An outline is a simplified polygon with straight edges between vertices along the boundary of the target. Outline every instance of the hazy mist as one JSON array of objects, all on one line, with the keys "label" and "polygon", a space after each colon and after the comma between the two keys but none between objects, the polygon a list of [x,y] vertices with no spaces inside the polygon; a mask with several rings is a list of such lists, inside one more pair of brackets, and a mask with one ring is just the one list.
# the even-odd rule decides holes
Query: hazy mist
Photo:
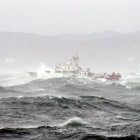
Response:
[{"label": "hazy mist", "polygon": [[4,67],[8,68],[12,67],[16,69],[28,66],[37,65],[41,62],[49,66],[53,67],[63,60],[68,60],[76,52],[78,52],[81,59],[80,63],[86,67],[87,66],[91,67],[95,71],[106,71],[131,72],[140,72],[140,58],[139,54],[140,50],[140,0],[21,0],[0,0],[0,61],[1,71]]},{"label": "hazy mist", "polygon": [[108,30],[114,30],[120,32],[131,32],[135,31],[140,30],[140,0],[0,0],[0,31],[26,32],[42,34],[49,35],[72,34],[90,34],[94,32],[100,32]]}]

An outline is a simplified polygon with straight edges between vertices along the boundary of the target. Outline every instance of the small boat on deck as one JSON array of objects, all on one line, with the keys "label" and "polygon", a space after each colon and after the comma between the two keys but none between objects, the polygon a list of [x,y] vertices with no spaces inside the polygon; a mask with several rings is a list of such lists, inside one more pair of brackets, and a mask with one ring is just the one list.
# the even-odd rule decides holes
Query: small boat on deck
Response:
[{"label": "small boat on deck", "polygon": [[111,75],[108,74],[106,78],[108,80],[114,81],[115,80],[120,80],[121,78],[121,74],[120,73],[116,74],[114,71]]}]

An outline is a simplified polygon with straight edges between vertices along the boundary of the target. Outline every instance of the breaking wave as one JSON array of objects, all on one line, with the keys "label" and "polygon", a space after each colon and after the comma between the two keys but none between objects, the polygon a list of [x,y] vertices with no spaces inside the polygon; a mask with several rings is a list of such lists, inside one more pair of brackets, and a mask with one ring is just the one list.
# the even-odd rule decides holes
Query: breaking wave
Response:
[{"label": "breaking wave", "polygon": [[80,118],[78,117],[75,117],[71,118],[64,122],[58,125],[58,126],[62,126],[60,127],[65,126],[79,127],[83,126],[87,124],[88,123],[84,121]]}]

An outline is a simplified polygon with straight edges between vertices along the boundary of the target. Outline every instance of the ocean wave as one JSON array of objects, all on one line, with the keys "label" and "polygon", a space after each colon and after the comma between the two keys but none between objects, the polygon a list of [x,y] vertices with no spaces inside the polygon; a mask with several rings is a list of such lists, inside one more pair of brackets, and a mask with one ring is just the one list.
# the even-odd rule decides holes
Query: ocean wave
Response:
[{"label": "ocean wave", "polygon": [[102,140],[125,140],[123,139],[130,140],[139,140],[140,138],[138,135],[134,134],[124,134],[118,135],[120,134],[113,135],[97,134],[95,132],[93,133],[84,132],[83,129],[80,129],[76,131],[72,131],[72,129],[66,131],[66,129],[59,128],[46,126],[39,126],[41,127],[33,128],[6,128],[0,129],[0,137],[6,139],[41,139],[53,140],[57,139],[61,140],[68,140],[66,139],[73,140],[78,140],[76,139],[83,140],[91,140],[95,139]]},{"label": "ocean wave", "polygon": [[2,83],[2,86],[7,86],[22,85],[30,82],[36,80],[43,80],[60,79],[64,79],[62,78],[70,79],[74,79],[78,81],[89,82],[93,82],[102,83],[100,84],[105,83],[109,84],[114,83],[116,83],[123,84],[127,82],[132,82],[130,81],[135,82],[133,81],[138,82],[138,80],[134,80],[134,79],[138,79],[136,75],[135,78],[129,78],[129,77],[128,75],[126,79],[126,77],[121,79],[120,81],[109,81],[103,78],[99,79],[93,79],[88,77],[82,76],[84,77],[80,76],[74,76],[59,74],[52,74],[48,75],[41,72],[37,72],[39,76],[35,77],[32,77],[28,75],[28,72],[22,72],[20,73],[13,73],[5,75],[0,75],[0,86]]},{"label": "ocean wave", "polygon": [[0,99],[5,98],[16,97],[20,98],[25,97],[32,97],[47,96],[47,95],[59,97],[71,97],[90,96],[95,96],[102,97],[106,98],[110,100],[115,100],[121,102],[135,103],[138,104],[140,95],[139,94],[139,84],[137,83],[120,83],[112,82],[108,84],[106,83],[101,83],[84,79],[80,79],[76,77],[58,77],[60,78],[44,79],[35,79],[25,84],[12,86],[8,87],[0,87]]},{"label": "ocean wave", "polygon": [[78,117],[75,117],[71,118],[62,123],[61,123],[55,126],[60,126],[61,127],[66,126],[79,127],[84,126],[88,123],[87,122],[82,120],[82,119]]},{"label": "ocean wave", "polygon": [[2,86],[0,86],[0,92],[5,90],[6,89]]},{"label": "ocean wave", "polygon": [[140,86],[135,86],[137,87],[132,88],[132,91],[140,91]]},{"label": "ocean wave", "polygon": [[79,139],[82,140],[95,140],[93,139],[98,140],[139,140],[140,138],[140,137],[138,137],[134,135],[118,136],[114,136],[110,137],[112,136],[108,137],[101,135],[91,134],[87,134],[87,135],[82,137],[82,138]]},{"label": "ocean wave", "polygon": [[23,90],[29,91],[33,90],[34,91],[39,91],[40,89],[45,92],[45,88],[47,90],[52,89],[52,88],[57,90],[59,92],[66,92],[66,91],[70,92],[74,91],[89,92],[96,92],[100,91],[100,88],[108,88],[115,87],[119,89],[121,88],[119,87],[127,87],[119,83],[115,83],[111,82],[110,84],[100,83],[93,81],[89,81],[84,79],[80,79],[73,77],[69,78],[64,77],[62,78],[58,78],[46,79],[39,79],[33,80],[25,84],[12,86],[5,89],[12,89],[24,91]]},{"label": "ocean wave", "polygon": [[33,107],[37,109],[37,110],[41,107],[45,107],[49,109],[50,107],[56,109],[69,109],[76,108],[80,110],[92,109],[96,110],[109,111],[113,111],[116,109],[117,111],[120,110],[126,111],[139,112],[140,110],[138,105],[135,105],[137,106],[131,104],[121,103],[117,101],[107,99],[102,97],[92,96],[79,96],[78,98],[72,97],[59,97],[47,95],[47,96],[29,97],[17,97],[5,98],[1,100],[0,99],[0,104],[4,104],[10,106],[16,106]]},{"label": "ocean wave", "polygon": [[[5,82],[10,85],[6,86],[3,84],[0,86],[5,87],[5,91],[7,88],[8,90],[13,89],[14,89],[20,92],[20,91],[22,92],[23,90],[32,92],[37,91],[39,91],[39,89],[42,89],[42,91],[45,91],[45,89],[49,91],[50,91],[50,87],[52,92],[52,88],[57,89],[59,93],[60,92],[64,92],[66,89],[68,92],[73,91],[80,91],[80,90],[84,92],[97,92],[104,87],[107,88],[114,88],[118,89],[122,88],[122,90],[128,89],[129,91],[135,84],[134,82],[130,83],[132,82],[126,80],[116,81],[107,81],[101,82],[98,80],[94,80],[87,78],[71,76],[66,77],[64,76],[60,77],[44,78],[28,78],[26,74],[25,78],[24,76],[19,76],[17,79],[17,77],[12,80],[11,80],[8,82]],[[9,82],[12,81],[11,82],[11,84]]]}]

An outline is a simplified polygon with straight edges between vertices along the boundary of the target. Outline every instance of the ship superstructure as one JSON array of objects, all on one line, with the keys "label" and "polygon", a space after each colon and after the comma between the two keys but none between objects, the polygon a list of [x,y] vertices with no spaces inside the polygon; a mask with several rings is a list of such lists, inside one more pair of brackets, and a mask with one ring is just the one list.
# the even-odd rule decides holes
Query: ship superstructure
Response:
[{"label": "ship superstructure", "polygon": [[71,58],[73,59],[70,59],[70,61],[62,63],[57,66],[56,66],[54,70],[55,70],[55,73],[72,74],[83,74],[84,72],[82,68],[82,67],[79,66],[78,61],[79,58],[78,55],[76,55]]}]

